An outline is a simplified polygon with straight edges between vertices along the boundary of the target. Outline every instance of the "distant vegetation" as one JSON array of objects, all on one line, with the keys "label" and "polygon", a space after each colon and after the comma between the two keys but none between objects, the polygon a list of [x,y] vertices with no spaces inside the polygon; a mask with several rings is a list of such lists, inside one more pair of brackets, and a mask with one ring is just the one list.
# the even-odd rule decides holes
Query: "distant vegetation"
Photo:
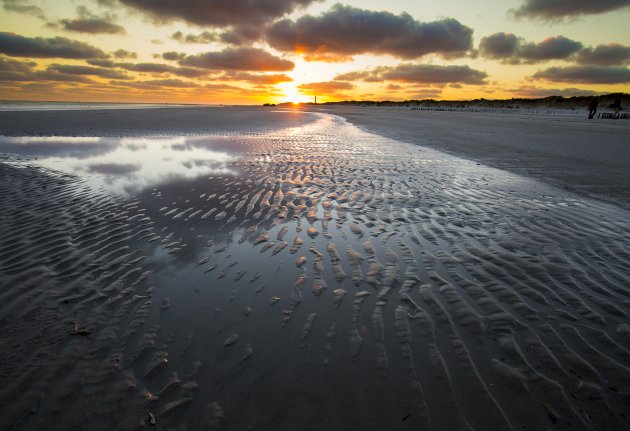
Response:
[{"label": "distant vegetation", "polygon": [[[578,96],[565,98],[561,96],[551,96],[543,98],[517,98],[497,100],[485,99],[484,98],[471,100],[459,101],[451,101],[427,99],[423,100],[389,101],[346,101],[322,103],[319,105],[337,105],[370,106],[423,107],[462,108],[475,108],[532,109],[544,108],[561,109],[585,109],[593,96]],[[614,93],[599,96],[599,110],[610,108],[616,97],[621,96],[621,105],[624,110],[630,108],[630,94],[626,93]]]}]

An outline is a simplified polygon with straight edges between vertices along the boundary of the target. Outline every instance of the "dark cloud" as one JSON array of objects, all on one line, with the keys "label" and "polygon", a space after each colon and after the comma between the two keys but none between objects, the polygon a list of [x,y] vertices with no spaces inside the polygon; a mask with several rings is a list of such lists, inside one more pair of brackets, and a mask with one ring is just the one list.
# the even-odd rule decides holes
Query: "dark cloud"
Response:
[{"label": "dark cloud", "polygon": [[36,37],[31,38],[11,33],[0,32],[0,53],[16,57],[51,58],[81,59],[92,58],[106,58],[107,54],[100,49],[86,43],[61,37],[48,38]]},{"label": "dark cloud", "polygon": [[74,65],[52,64],[46,69],[49,71],[59,72],[65,74],[72,75],[95,76],[112,79],[131,79],[123,73],[110,69],[97,67]]},{"label": "dark cloud", "polygon": [[160,56],[164,59],[170,61],[178,61],[186,57],[186,54],[182,52],[168,51],[170,52],[165,52]]},{"label": "dark cloud", "polygon": [[52,66],[62,66],[60,65],[53,65],[46,70],[34,70],[37,65],[35,62],[18,61],[4,57],[0,57],[0,81],[5,82],[21,82],[37,81],[72,82],[93,84],[96,82],[83,75],[95,75],[95,73],[66,73],[62,67],[58,68]]},{"label": "dark cloud", "polygon": [[210,52],[188,56],[179,61],[181,65],[202,68],[210,70],[231,70],[254,71],[286,71],[294,69],[294,63],[275,56],[263,50],[256,48],[242,47],[244,48],[229,48],[219,52]]},{"label": "dark cloud", "polygon": [[173,33],[170,38],[179,42],[183,43],[196,44],[200,44],[214,42],[220,38],[214,33],[207,31],[197,34],[185,34],[180,31],[176,31],[178,32]]},{"label": "dark cloud", "polygon": [[115,15],[109,13],[102,16],[93,15],[85,6],[78,6],[77,11],[78,17],[74,19],[63,19],[58,22],[58,25],[64,30],[74,32],[92,34],[126,34],[126,30],[121,26],[112,22],[116,19]]},{"label": "dark cloud", "polygon": [[7,72],[26,72],[32,70],[36,65],[36,63],[31,61],[20,61],[5,57],[0,56],[0,71]]},{"label": "dark cloud", "polygon": [[509,33],[497,33],[490,36],[482,38],[480,42],[480,54],[486,58],[497,59],[509,64],[532,63],[561,59],[568,59],[583,47],[582,43],[567,38],[562,36],[549,37],[538,43],[527,43],[514,35]]},{"label": "dark cloud", "polygon": [[297,8],[309,5],[319,0],[214,0],[210,1],[196,0],[119,0],[119,2],[142,12],[157,22],[168,22],[179,19],[201,26],[226,27],[245,24],[262,24],[281,17]]},{"label": "dark cloud", "polygon": [[34,62],[17,61],[6,57],[0,56],[0,81],[23,81],[24,76],[32,73],[33,69],[37,64]]},{"label": "dark cloud", "polygon": [[388,67],[382,66],[371,70],[352,72],[335,76],[335,80],[344,81],[354,81],[359,80],[367,82],[376,82],[391,81],[421,84],[440,84],[457,83],[473,85],[481,85],[486,83],[487,73],[473,69],[466,65],[460,66],[455,65],[447,66],[420,64],[401,64],[394,67]]},{"label": "dark cloud", "polygon": [[496,59],[507,59],[515,56],[519,43],[519,39],[515,34],[501,32],[485,37],[483,37],[480,42],[480,48],[479,50],[481,55],[487,58]]},{"label": "dark cloud", "polygon": [[518,18],[525,17],[547,20],[554,20],[582,15],[598,14],[620,9],[625,8],[630,6],[630,0],[599,0],[595,1],[591,0],[523,0],[524,4],[512,13]]},{"label": "dark cloud", "polygon": [[472,48],[472,36],[473,30],[454,19],[447,19],[425,23],[417,21],[407,13],[397,15],[387,12],[377,12],[336,4],[331,10],[318,16],[305,15],[294,21],[286,19],[277,22],[270,26],[266,33],[267,42],[276,49],[287,52],[301,52],[309,56],[331,56],[342,58],[364,53],[387,54],[401,58],[414,58],[433,53],[445,56],[454,56],[461,55]]},{"label": "dark cloud", "polygon": [[571,66],[567,67],[553,67],[536,72],[532,77],[534,79],[540,79],[555,82],[564,82],[586,84],[619,84],[630,83],[630,69],[623,67],[582,66]]},{"label": "dark cloud", "polygon": [[447,66],[416,64],[402,64],[395,67],[383,68],[379,71],[379,76],[385,80],[407,82],[432,84],[439,83],[460,83],[474,85],[478,85],[485,84],[486,73],[481,71],[475,70],[466,65],[460,66]]},{"label": "dark cloud", "polygon": [[589,47],[581,50],[578,54],[576,60],[579,64],[588,65],[611,66],[618,66],[630,64],[630,47],[615,43],[613,43],[606,45],[599,45],[594,48]]},{"label": "dark cloud", "polygon": [[3,6],[3,9],[8,12],[13,12],[21,14],[30,15],[38,18],[44,20],[46,20],[43,10],[39,7],[32,4],[27,0],[0,0]]},{"label": "dark cloud", "polygon": [[86,62],[91,65],[113,69],[113,68],[117,68],[129,71],[142,73],[161,74],[171,74],[179,76],[193,78],[207,76],[209,73],[209,70],[191,67],[178,67],[163,63],[152,63],[148,62],[138,63],[116,62],[105,59],[91,59]]},{"label": "dark cloud", "polygon": [[139,89],[148,90],[153,90],[158,89],[162,87],[171,88],[198,88],[201,86],[199,84],[192,82],[185,81],[178,79],[158,79],[154,80],[134,81],[133,82],[121,81],[110,81],[111,84]]},{"label": "dark cloud", "polygon": [[118,50],[111,53],[114,57],[118,59],[133,58],[133,59],[137,58],[137,54],[134,52],[127,51],[123,49],[118,49]]},{"label": "dark cloud", "polygon": [[232,27],[232,28],[224,32],[220,36],[220,40],[226,44],[241,45],[254,42],[262,37],[263,31],[263,26],[257,25],[240,24]]}]

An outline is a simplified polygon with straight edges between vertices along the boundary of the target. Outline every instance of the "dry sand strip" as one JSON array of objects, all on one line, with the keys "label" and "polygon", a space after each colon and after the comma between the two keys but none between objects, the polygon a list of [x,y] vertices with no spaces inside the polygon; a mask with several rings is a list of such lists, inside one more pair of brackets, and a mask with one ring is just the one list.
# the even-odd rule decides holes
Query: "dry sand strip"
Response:
[{"label": "dry sand strip", "polygon": [[339,115],[366,131],[402,141],[429,147],[523,175],[536,178],[575,192],[618,204],[626,208],[630,207],[630,121],[620,120],[588,120],[584,117],[568,116],[544,116],[532,115],[417,111],[406,108],[326,106],[315,109]]}]

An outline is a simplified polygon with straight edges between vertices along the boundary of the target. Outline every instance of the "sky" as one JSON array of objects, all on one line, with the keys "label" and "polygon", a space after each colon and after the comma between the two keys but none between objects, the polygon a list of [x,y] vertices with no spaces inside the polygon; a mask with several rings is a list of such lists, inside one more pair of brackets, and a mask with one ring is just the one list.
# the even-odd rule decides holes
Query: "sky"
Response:
[{"label": "sky", "polygon": [[347,0],[342,2],[325,0],[0,0],[0,100],[13,100],[230,104],[250,104],[290,102],[354,100],[466,99],[589,95],[630,91],[630,0],[446,0],[440,1],[408,0]]}]

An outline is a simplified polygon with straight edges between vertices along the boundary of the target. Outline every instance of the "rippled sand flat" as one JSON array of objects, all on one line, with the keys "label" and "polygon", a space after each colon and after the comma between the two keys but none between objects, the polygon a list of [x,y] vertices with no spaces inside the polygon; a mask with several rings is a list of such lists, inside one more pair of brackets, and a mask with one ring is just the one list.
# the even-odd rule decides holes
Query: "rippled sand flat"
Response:
[{"label": "rippled sand flat", "polygon": [[0,163],[0,397],[2,430],[205,429],[254,430],[416,430],[627,429],[630,397],[630,225],[630,213],[618,207],[578,197],[535,181],[427,149],[368,134],[332,115],[313,114],[312,122],[273,131],[156,138],[39,139],[0,138],[0,152],[9,153]]}]

